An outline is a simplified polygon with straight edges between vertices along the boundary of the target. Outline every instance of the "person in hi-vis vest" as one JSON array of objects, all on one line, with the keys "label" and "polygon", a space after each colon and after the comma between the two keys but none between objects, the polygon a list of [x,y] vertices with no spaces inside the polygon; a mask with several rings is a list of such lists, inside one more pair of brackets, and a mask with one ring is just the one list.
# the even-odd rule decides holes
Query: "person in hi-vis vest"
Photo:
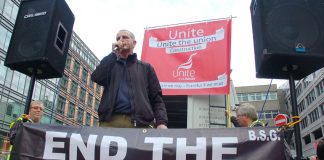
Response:
[{"label": "person in hi-vis vest", "polygon": [[9,135],[10,141],[10,146],[9,153],[7,157],[7,160],[10,160],[10,153],[15,142],[15,137],[18,129],[24,122],[35,123],[39,123],[43,115],[44,111],[44,106],[43,102],[39,101],[32,101],[30,105],[29,112],[29,114],[28,115],[24,114],[15,120],[16,121],[11,122],[9,127],[10,129]]},{"label": "person in hi-vis vest", "polygon": [[266,125],[263,122],[259,121],[257,117],[257,113],[255,108],[252,104],[248,103],[243,103],[242,105],[241,103],[236,112],[237,114],[236,118],[238,123],[240,127],[262,127]]}]

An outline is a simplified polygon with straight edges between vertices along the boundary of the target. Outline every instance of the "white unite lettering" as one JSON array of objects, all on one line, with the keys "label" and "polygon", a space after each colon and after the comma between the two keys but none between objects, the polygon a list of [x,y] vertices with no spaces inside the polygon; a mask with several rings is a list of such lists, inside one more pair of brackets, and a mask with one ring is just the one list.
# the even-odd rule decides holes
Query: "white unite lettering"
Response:
[{"label": "white unite lettering", "polygon": [[181,31],[175,30],[173,34],[173,31],[169,31],[169,38],[172,39],[178,39],[193,38],[197,37],[204,36],[204,30],[202,29],[197,29],[199,30],[188,28],[187,30]]},{"label": "white unite lettering", "polygon": [[194,78],[195,76],[195,71],[193,70],[182,70],[178,69],[175,71],[173,71],[173,77],[175,78],[179,77],[186,78]]}]

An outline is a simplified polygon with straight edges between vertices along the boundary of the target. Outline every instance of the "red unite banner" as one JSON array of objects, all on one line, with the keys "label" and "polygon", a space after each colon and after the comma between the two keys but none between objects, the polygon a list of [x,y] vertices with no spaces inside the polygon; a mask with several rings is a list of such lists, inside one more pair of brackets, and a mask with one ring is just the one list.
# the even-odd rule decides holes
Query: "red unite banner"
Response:
[{"label": "red unite banner", "polygon": [[225,94],[229,94],[230,80],[230,63],[231,41],[231,19],[205,22],[168,27],[164,28],[150,29],[145,30],[142,54],[141,60],[151,63],[154,67],[160,82],[164,95],[202,95]]}]

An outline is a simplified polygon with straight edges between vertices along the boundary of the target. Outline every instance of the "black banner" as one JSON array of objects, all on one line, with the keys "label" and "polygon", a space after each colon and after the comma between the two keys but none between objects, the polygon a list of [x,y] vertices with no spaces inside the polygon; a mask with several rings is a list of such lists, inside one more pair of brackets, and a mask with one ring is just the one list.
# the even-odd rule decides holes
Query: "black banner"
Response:
[{"label": "black banner", "polygon": [[13,150],[10,157],[15,160],[40,159],[93,160],[170,160],[219,160],[223,159],[258,160],[282,160],[289,159],[288,155],[289,149],[285,146],[285,141],[282,135],[277,133],[275,128],[266,127],[258,128],[224,128],[202,129],[169,129],[165,130],[153,129],[133,129],[111,128],[81,127],[75,127],[48,125],[25,123],[18,132]]}]

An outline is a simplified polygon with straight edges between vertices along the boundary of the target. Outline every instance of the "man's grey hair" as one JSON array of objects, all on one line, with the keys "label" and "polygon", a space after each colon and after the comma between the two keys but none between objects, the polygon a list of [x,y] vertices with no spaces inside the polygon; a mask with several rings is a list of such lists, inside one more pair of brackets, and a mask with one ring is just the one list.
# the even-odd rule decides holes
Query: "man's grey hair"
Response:
[{"label": "man's grey hair", "polygon": [[243,115],[249,117],[252,121],[256,121],[257,119],[257,113],[255,108],[256,107],[249,103],[244,103],[242,104],[238,107],[237,112],[238,114]]},{"label": "man's grey hair", "polygon": [[135,35],[130,31],[125,29],[121,29],[121,31],[120,29],[118,33],[121,32],[129,32],[130,36],[134,41],[135,39]]},{"label": "man's grey hair", "polygon": [[34,100],[30,103],[30,107],[34,105],[35,104],[36,104],[40,106],[44,109],[44,103],[42,101],[36,100]]}]

